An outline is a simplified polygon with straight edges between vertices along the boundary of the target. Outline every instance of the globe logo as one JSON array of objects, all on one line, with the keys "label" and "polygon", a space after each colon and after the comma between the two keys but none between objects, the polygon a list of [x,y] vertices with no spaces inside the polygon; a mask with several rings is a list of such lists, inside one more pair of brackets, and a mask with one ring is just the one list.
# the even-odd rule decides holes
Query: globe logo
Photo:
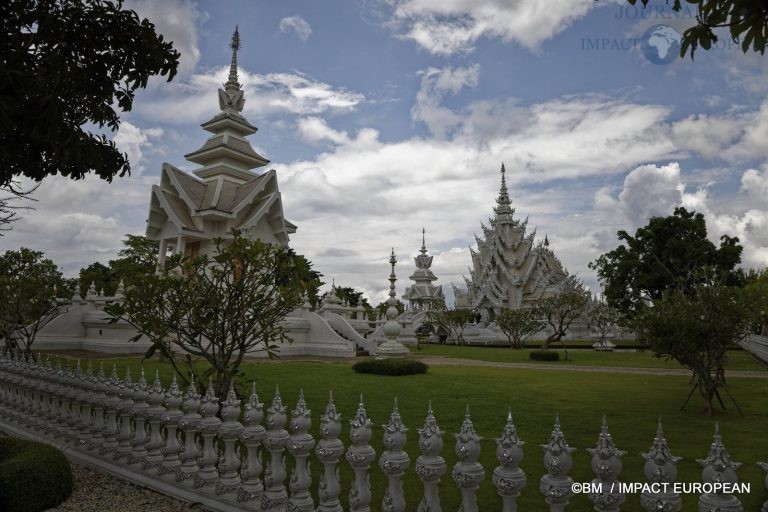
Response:
[{"label": "globe logo", "polygon": [[656,25],[649,28],[644,34],[642,38],[641,49],[647,60],[654,64],[661,65],[669,64],[679,56],[681,40],[681,35],[672,27],[665,25]]}]

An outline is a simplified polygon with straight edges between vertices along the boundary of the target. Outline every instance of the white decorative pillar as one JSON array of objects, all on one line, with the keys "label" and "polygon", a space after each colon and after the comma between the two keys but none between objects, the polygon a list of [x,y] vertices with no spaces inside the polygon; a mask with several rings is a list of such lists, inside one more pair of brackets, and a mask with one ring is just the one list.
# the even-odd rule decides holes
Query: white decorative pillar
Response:
[{"label": "white decorative pillar", "polygon": [[255,506],[259,506],[264,489],[261,480],[263,466],[259,449],[266,434],[265,428],[260,424],[264,416],[263,407],[256,392],[255,382],[253,382],[253,389],[248,401],[245,406],[245,411],[243,415],[243,429],[239,437],[246,450],[245,456],[240,475],[241,481],[237,500],[244,503],[253,502]]},{"label": "white decorative pillar", "polygon": [[134,388],[132,413],[134,420],[134,430],[132,440],[132,451],[128,458],[128,464],[143,463],[147,453],[146,445],[147,441],[146,421],[148,416],[149,405],[147,401],[149,395],[149,391],[145,377],[143,366],[140,371],[140,376],[138,381]]},{"label": "white decorative pillar", "polygon": [[[716,423],[713,439],[708,455],[705,459],[697,459],[698,463],[703,467],[701,481],[705,484],[719,483],[732,485],[738,483],[737,470],[742,464],[731,459],[722,441],[718,423]],[[722,512],[743,512],[743,507],[739,499],[732,493],[717,492],[702,494],[699,499],[699,512],[715,511]]]},{"label": "white decorative pillar", "polygon": [[144,463],[144,470],[152,468],[157,469],[163,461],[163,455],[162,451],[164,443],[164,439],[161,430],[161,425],[163,416],[166,410],[163,404],[165,400],[165,393],[160,382],[158,370],[156,369],[152,386],[151,391],[148,397],[149,409],[147,410],[149,429],[149,437],[147,446],[148,450]]},{"label": "white decorative pillar", "polygon": [[165,438],[163,450],[163,459],[162,464],[159,469],[159,474],[175,473],[181,464],[180,456],[181,448],[178,431],[180,422],[183,416],[183,413],[180,408],[183,401],[175,373],[174,375],[171,384],[165,396],[165,404],[166,410],[162,417],[162,421],[165,428]]},{"label": "white decorative pillar", "polygon": [[[650,484],[660,484],[671,489],[677,475],[676,464],[683,458],[673,456],[664,436],[661,419],[659,419],[656,435],[649,451],[641,454],[646,461],[644,468],[646,478]],[[641,506],[647,512],[667,511],[672,512],[679,512],[682,508],[682,501],[680,495],[670,490],[669,492],[660,492],[656,493],[646,492],[641,493]]]},{"label": "white decorative pillar", "polygon": [[202,417],[198,424],[198,430],[203,440],[202,451],[198,460],[199,464],[199,469],[194,478],[194,487],[199,488],[211,484],[215,484],[218,479],[219,475],[216,465],[218,459],[218,455],[216,447],[216,437],[218,433],[218,429],[222,422],[216,415],[219,411],[219,402],[210,378],[209,383],[200,410]]},{"label": "white decorative pillar", "polygon": [[130,455],[133,449],[132,445],[133,429],[132,413],[134,404],[133,397],[135,390],[130,371],[130,367],[126,367],[126,375],[119,392],[120,403],[118,409],[120,417],[120,429],[117,436],[118,442],[118,446],[115,453],[115,461]]},{"label": "white decorative pillar", "polygon": [[216,494],[221,495],[228,492],[238,490],[240,483],[240,477],[238,473],[240,466],[240,460],[235,447],[244,426],[237,420],[241,411],[241,402],[237,397],[232,383],[225,400],[222,404],[221,415],[223,421],[219,428],[219,433],[224,445],[223,453],[219,460],[219,469],[220,477],[216,487]]},{"label": "white decorative pillar", "polygon": [[104,428],[104,440],[99,452],[102,456],[108,453],[114,453],[118,446],[118,442],[117,438],[118,432],[117,417],[120,401],[119,397],[121,382],[117,374],[116,366],[114,364],[112,372],[105,388],[106,398],[104,402],[105,425]]},{"label": "white decorative pillar", "polygon": [[[100,363],[99,371],[94,380],[93,397],[93,419],[90,430],[91,434],[91,440],[86,447],[92,450],[100,447],[103,442],[104,418],[104,404],[106,400],[106,381],[103,367],[103,363]],[[57,402],[55,392],[55,380],[52,383],[52,391],[51,395],[52,399],[52,419],[55,420],[57,406]],[[55,378],[55,371],[53,377]]]},{"label": "white decorative pillar", "polygon": [[589,500],[593,503],[596,510],[608,512],[619,512],[621,504],[626,500],[623,493],[619,491],[619,485],[618,476],[622,469],[622,464],[620,459],[626,452],[617,449],[608,430],[607,420],[604,414],[602,421],[601,431],[595,448],[586,449],[592,456],[591,466],[596,478],[592,480],[593,489],[599,486],[600,492],[589,494]]},{"label": "white decorative pillar", "polygon": [[518,467],[523,458],[523,448],[524,442],[518,437],[510,409],[508,412],[507,421],[500,438],[496,439],[497,448],[496,455],[500,465],[493,470],[492,481],[503,503],[502,512],[517,512],[516,500],[527,483],[526,474]]},{"label": "white decorative pillar", "polygon": [[346,459],[355,473],[355,478],[349,493],[350,512],[370,512],[370,505],[372,497],[368,472],[371,463],[375,461],[376,455],[375,450],[368,444],[372,436],[372,422],[367,416],[364,406],[362,395],[354,418],[350,422],[350,438],[352,445],[347,449]]},{"label": "white decorative pillar", "polygon": [[465,417],[459,433],[455,434],[455,453],[459,460],[453,467],[452,476],[462,495],[461,512],[478,512],[476,494],[479,484],[485,479],[485,472],[481,464],[477,461],[481,452],[480,442],[482,438],[476,434],[469,413],[469,406],[467,406]]},{"label": "white decorative pillar", "polygon": [[438,485],[441,478],[447,471],[447,464],[440,454],[443,447],[443,433],[440,429],[433,414],[432,405],[430,400],[427,414],[423,428],[419,429],[419,447],[422,454],[416,459],[415,470],[423,484],[424,494],[417,510],[433,512],[442,512],[438,491]]},{"label": "white decorative pillar", "polygon": [[263,511],[282,511],[285,507],[288,497],[287,491],[284,483],[287,476],[285,468],[284,452],[289,440],[289,433],[283,428],[287,420],[286,408],[282,403],[278,388],[276,388],[275,394],[267,413],[267,430],[264,442],[265,449],[270,452],[269,464],[266,469],[264,478],[265,488],[261,505]]},{"label": "white decorative pillar", "polygon": [[290,425],[291,433],[287,448],[295,460],[294,471],[289,481],[290,495],[288,502],[288,510],[295,512],[315,512],[314,502],[309,492],[311,481],[308,464],[308,456],[315,444],[313,437],[308,433],[311,423],[311,413],[306,404],[302,389],[299,396],[296,407],[292,412]]},{"label": "white decorative pillar", "polygon": [[569,446],[566,441],[560,427],[559,416],[556,416],[554,427],[548,444],[541,445],[545,453],[543,461],[547,473],[540,480],[539,490],[545,497],[545,501],[549,506],[551,512],[564,512],[573,494],[572,485],[574,480],[567,475],[572,467],[572,459],[571,455],[576,449]]},{"label": "white decorative pillar", "polygon": [[386,449],[382,454],[379,460],[379,466],[388,477],[388,486],[382,501],[381,507],[383,512],[405,512],[406,504],[402,482],[402,478],[411,461],[404,449],[407,439],[407,429],[402,420],[397,407],[396,398],[388,423],[384,426],[383,443]]},{"label": "white decorative pillar", "polygon": [[377,347],[376,352],[377,356],[394,357],[404,357],[409,353],[408,349],[397,340],[401,330],[401,326],[397,320],[398,314],[395,287],[396,278],[395,271],[395,265],[397,261],[393,248],[389,260],[391,267],[391,271],[389,279],[390,283],[390,288],[388,304],[388,308],[386,312],[387,320],[383,327],[384,333],[387,338],[386,341]]},{"label": "white decorative pillar", "polygon": [[199,470],[198,462],[199,448],[196,437],[198,424],[201,417],[198,412],[200,408],[201,404],[200,396],[197,392],[195,381],[191,379],[187,392],[183,397],[182,408],[183,415],[178,423],[183,435],[183,447],[181,457],[181,464],[176,473],[175,480],[179,482],[191,479]]},{"label": "white decorative pillar", "polygon": [[337,437],[342,433],[341,416],[337,411],[333,399],[333,393],[329,392],[329,401],[324,414],[320,417],[320,429],[321,439],[314,450],[324,467],[318,488],[319,503],[317,512],[343,512],[339,501],[340,489],[340,482],[338,474],[338,460],[344,453],[344,443]]}]

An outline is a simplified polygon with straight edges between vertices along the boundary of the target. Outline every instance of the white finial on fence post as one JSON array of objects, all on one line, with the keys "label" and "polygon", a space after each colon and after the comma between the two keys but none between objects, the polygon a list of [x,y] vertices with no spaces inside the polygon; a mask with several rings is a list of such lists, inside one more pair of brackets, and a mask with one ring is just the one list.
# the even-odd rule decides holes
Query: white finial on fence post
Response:
[{"label": "white finial on fence post", "polygon": [[[701,480],[703,484],[719,483],[732,485],[738,483],[737,470],[742,464],[731,459],[722,441],[718,423],[715,423],[715,431],[708,455],[705,459],[697,459],[698,463],[703,467]],[[733,493],[717,492],[702,494],[699,499],[699,510],[710,510],[724,512],[743,512],[743,507],[739,499]]]},{"label": "white finial on fence post", "polygon": [[117,437],[118,443],[114,456],[115,460],[119,460],[124,457],[127,457],[132,451],[132,446],[131,441],[133,434],[132,420],[131,416],[134,403],[133,396],[135,391],[130,372],[130,366],[126,366],[126,375],[121,385],[118,395],[120,402],[118,406],[118,412],[121,420],[120,427]]},{"label": "white finial on fence post", "polygon": [[539,487],[540,491],[545,497],[545,502],[550,506],[550,512],[563,512],[573,494],[572,486],[573,480],[568,475],[572,465],[572,459],[571,455],[576,449],[568,445],[560,428],[559,415],[556,415],[554,428],[550,436],[549,443],[541,445],[545,453],[543,462],[547,473],[541,478]]},{"label": "white finial on fence post", "polygon": [[478,512],[476,494],[479,484],[485,479],[485,472],[482,466],[477,460],[481,452],[480,442],[482,438],[476,434],[470,416],[468,403],[467,402],[464,420],[459,433],[453,435],[456,439],[455,448],[455,453],[459,460],[453,467],[452,478],[461,491],[462,497],[462,503],[461,508],[462,512]]},{"label": "white finial on fence post", "polygon": [[596,478],[592,480],[592,484],[599,484],[600,492],[591,492],[588,497],[597,509],[607,512],[618,512],[620,506],[625,500],[624,493],[619,491],[618,485],[618,476],[623,468],[620,459],[626,452],[617,449],[608,430],[606,415],[603,415],[601,429],[596,446],[587,450],[592,456],[591,465]]},{"label": "white finial on fence post", "polygon": [[176,374],[174,373],[171,384],[165,395],[165,404],[166,410],[162,417],[162,421],[165,428],[165,433],[162,464],[158,470],[161,475],[169,473],[175,473],[181,463],[179,455],[181,451],[181,445],[179,441],[179,426],[183,413],[180,408],[182,404],[183,400],[177,381]]},{"label": "white finial on fence post", "polygon": [[183,397],[183,401],[181,406],[183,414],[179,422],[179,426],[183,436],[183,446],[181,454],[181,464],[176,472],[175,479],[178,482],[185,482],[193,478],[199,470],[198,462],[199,446],[196,438],[197,428],[201,417],[199,410],[202,402],[195,383],[194,377],[192,377],[186,393]]},{"label": "white finial on fence post", "polygon": [[222,420],[216,416],[219,411],[219,400],[212,383],[212,378],[209,378],[209,383],[201,403],[200,412],[202,416],[198,424],[198,431],[203,440],[201,452],[199,459],[199,469],[194,478],[194,488],[200,488],[207,485],[214,485],[220,476],[216,465],[218,461],[218,453],[216,439]]},{"label": "white finial on fence post", "polygon": [[419,505],[419,510],[442,512],[438,492],[438,485],[441,478],[447,471],[447,464],[440,454],[443,447],[443,434],[438,425],[432,409],[432,404],[430,400],[428,410],[423,427],[418,430],[419,436],[419,446],[421,454],[417,459],[415,465],[415,471],[422,482],[424,490],[423,497]]},{"label": "white finial on fence post", "polygon": [[309,491],[311,483],[311,476],[309,472],[308,457],[315,444],[313,437],[308,433],[311,423],[311,412],[308,408],[304,398],[303,390],[301,390],[296,406],[292,412],[290,425],[291,433],[287,448],[295,460],[294,471],[290,479],[290,497],[288,503],[288,510],[299,512],[315,512],[314,502]]},{"label": "white finial on fence post", "polygon": [[288,497],[287,491],[284,483],[287,477],[284,462],[284,452],[289,440],[289,433],[283,428],[287,422],[286,409],[282,402],[277,385],[272,403],[268,409],[267,422],[267,430],[264,442],[265,447],[270,453],[270,460],[266,470],[264,479],[265,487],[261,505],[263,511],[281,511],[285,508]]},{"label": "white finial on fence post", "polygon": [[316,447],[315,452],[322,463],[324,468],[318,488],[319,502],[317,512],[343,512],[339,501],[340,489],[340,483],[338,475],[338,460],[344,453],[344,446],[342,441],[338,438],[342,431],[341,416],[336,409],[333,399],[333,392],[330,390],[328,404],[324,413],[320,419],[320,430],[321,438]]},{"label": "white finial on fence post", "polygon": [[239,437],[246,451],[240,474],[241,481],[237,498],[238,502],[247,502],[261,499],[264,489],[261,479],[263,468],[259,452],[259,448],[266,434],[266,429],[260,424],[264,416],[263,405],[259,399],[254,381],[252,385],[252,392],[245,406],[245,411],[243,415],[243,429]]},{"label": "white finial on fence post", "polygon": [[510,407],[508,411],[507,421],[500,438],[496,439],[496,457],[500,464],[494,469],[492,479],[503,504],[502,512],[517,512],[516,500],[527,483],[526,474],[518,467],[523,458],[523,441],[519,439],[513,420]]},{"label": "white finial on fence post", "polygon": [[[677,474],[676,464],[683,458],[673,456],[665,439],[662,424],[659,417],[656,435],[649,451],[641,454],[646,461],[644,468],[646,479],[652,484],[671,484],[675,481]],[[677,512],[681,510],[682,502],[680,495],[672,491],[655,493],[645,492],[641,493],[641,505],[646,512],[655,512],[659,510]]]},{"label": "white finial on fence post", "polygon": [[382,501],[382,512],[404,512],[406,508],[405,496],[403,489],[402,478],[411,461],[404,449],[407,439],[407,429],[403,423],[398,410],[396,397],[395,399],[393,409],[390,415],[388,424],[384,425],[383,443],[386,449],[382,454],[379,461],[379,466],[388,477],[388,486]]},{"label": "white finial on fence post", "polygon": [[367,416],[364,406],[362,394],[358,408],[354,417],[350,422],[350,438],[352,445],[347,449],[346,459],[355,473],[355,478],[349,493],[350,512],[370,512],[370,504],[372,499],[368,472],[371,463],[375,461],[376,455],[375,450],[368,444],[372,436],[372,422]]},{"label": "white finial on fence post", "polygon": [[158,369],[156,369],[150,393],[148,397],[148,402],[150,406],[147,411],[149,428],[148,452],[144,462],[144,469],[158,468],[163,460],[163,454],[162,452],[164,441],[161,429],[162,418],[166,410],[163,404],[165,400],[165,393],[160,382]]},{"label": "white finial on fence post", "polygon": [[238,471],[240,467],[240,459],[236,451],[236,443],[243,428],[242,424],[238,420],[241,410],[241,401],[236,394],[232,380],[225,400],[222,404],[221,413],[222,422],[219,427],[218,434],[224,444],[224,449],[218,465],[220,476],[216,486],[216,494],[221,495],[227,492],[236,491],[240,485],[240,477]]}]

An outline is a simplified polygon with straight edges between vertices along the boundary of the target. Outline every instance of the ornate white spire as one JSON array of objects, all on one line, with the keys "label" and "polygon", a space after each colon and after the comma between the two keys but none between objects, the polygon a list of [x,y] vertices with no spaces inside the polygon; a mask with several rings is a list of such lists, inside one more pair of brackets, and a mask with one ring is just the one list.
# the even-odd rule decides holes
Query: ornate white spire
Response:
[{"label": "ornate white spire", "polygon": [[240,39],[238,29],[236,26],[230,45],[232,52],[228,81],[224,85],[224,89],[219,89],[219,103],[220,109],[224,112],[232,114],[242,112],[244,105],[244,94],[238,81],[237,60],[237,54],[240,48]]},{"label": "ornate white spire", "polygon": [[228,93],[232,94],[241,89],[238,81],[237,60],[237,54],[240,49],[240,41],[238,27],[236,26],[230,45],[232,52],[230,70],[228,80],[225,85],[225,89]]},{"label": "ornate white spire", "polygon": [[511,200],[509,196],[505,178],[505,167],[503,162],[501,165],[501,184],[499,194],[496,200],[498,206],[494,208],[494,212],[497,218],[503,218],[511,220],[514,213],[514,208],[511,207]]}]

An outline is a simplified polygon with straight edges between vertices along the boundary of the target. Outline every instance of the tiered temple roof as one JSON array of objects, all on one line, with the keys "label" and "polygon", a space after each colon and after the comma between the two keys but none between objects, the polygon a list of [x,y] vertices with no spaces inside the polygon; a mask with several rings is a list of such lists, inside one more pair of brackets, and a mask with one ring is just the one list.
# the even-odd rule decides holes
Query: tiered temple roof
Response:
[{"label": "tiered temple roof", "polygon": [[420,302],[427,300],[444,300],[442,286],[436,286],[432,284],[437,278],[431,270],[433,256],[428,255],[425,243],[425,230],[422,228],[422,245],[418,255],[414,259],[416,269],[410,278],[415,283],[406,289],[402,299],[409,301],[411,309],[415,310],[421,307]]},{"label": "tiered temple roof", "polygon": [[517,309],[527,307],[539,299],[555,294],[566,277],[562,264],[549,247],[548,239],[538,243],[534,240],[536,232],[527,233],[528,218],[522,221],[517,220],[507,188],[505,176],[505,166],[501,165],[501,185],[494,209],[494,215],[489,221],[489,226],[482,225],[483,237],[476,237],[477,250],[470,249],[472,261],[469,278],[465,278],[467,289],[464,306],[480,310],[491,321],[500,308]]},{"label": "tiered temple roof", "polygon": [[255,151],[245,138],[258,130],[241,115],[245,102],[244,93],[238,81],[237,54],[240,48],[239,34],[236,28],[231,44],[232,56],[228,80],[218,92],[220,112],[200,126],[213,134],[201,147],[185,156],[186,160],[202,166],[190,174],[166,163],[162,167],[160,185],[153,186],[147,228],[147,238],[161,241],[161,262],[169,247],[178,252],[196,253],[205,250],[213,238],[224,237],[234,228],[245,232],[247,236],[284,246],[288,245],[290,235],[296,231],[296,226],[284,218],[281,198],[275,170],[271,170],[257,174],[254,170],[266,165],[270,162]]}]

